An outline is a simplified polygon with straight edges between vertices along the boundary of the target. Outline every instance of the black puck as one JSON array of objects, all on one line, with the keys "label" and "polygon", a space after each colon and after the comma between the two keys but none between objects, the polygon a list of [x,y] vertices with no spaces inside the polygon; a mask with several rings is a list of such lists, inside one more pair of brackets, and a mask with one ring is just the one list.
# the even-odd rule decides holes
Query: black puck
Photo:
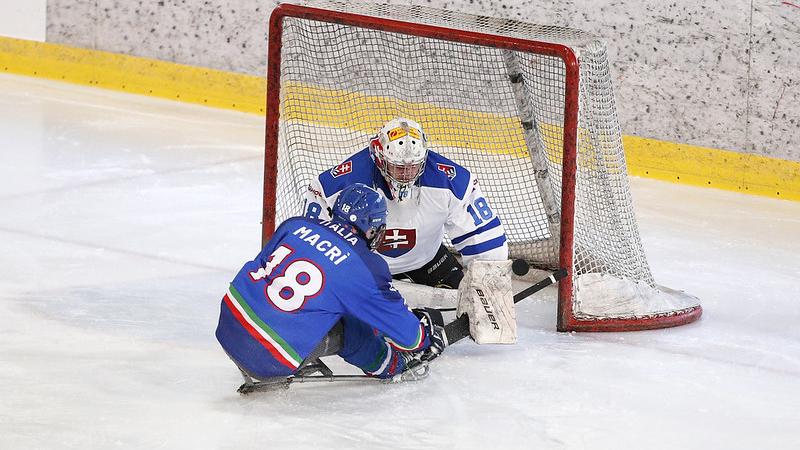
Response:
[{"label": "black puck", "polygon": [[512,264],[512,270],[514,274],[518,276],[522,276],[528,273],[530,267],[528,263],[523,259],[515,259]]}]

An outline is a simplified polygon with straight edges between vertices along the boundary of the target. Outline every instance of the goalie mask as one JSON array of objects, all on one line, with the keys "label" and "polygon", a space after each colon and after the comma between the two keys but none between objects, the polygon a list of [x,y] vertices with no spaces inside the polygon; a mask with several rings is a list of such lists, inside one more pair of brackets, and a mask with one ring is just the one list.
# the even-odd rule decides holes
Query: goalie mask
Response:
[{"label": "goalie mask", "polygon": [[381,193],[361,183],[356,183],[347,187],[341,191],[334,204],[332,211],[333,221],[352,225],[366,238],[369,249],[374,250],[382,243],[386,227],[387,207],[385,198]]},{"label": "goalie mask", "polygon": [[370,142],[370,153],[374,162],[389,186],[393,198],[399,202],[404,200],[410,195],[411,189],[423,172],[427,153],[427,138],[419,124],[413,120],[402,118],[396,118],[387,123]]}]

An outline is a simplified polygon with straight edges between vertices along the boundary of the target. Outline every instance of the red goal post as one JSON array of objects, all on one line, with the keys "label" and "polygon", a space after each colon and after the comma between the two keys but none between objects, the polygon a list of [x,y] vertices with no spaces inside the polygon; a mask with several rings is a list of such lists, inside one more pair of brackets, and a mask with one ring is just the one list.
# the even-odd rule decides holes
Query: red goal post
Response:
[{"label": "red goal post", "polygon": [[[414,6],[361,5],[333,2],[306,2],[301,5],[283,3],[274,10],[269,22],[262,241],[266,243],[280,220],[301,213],[300,194],[310,178],[360,148],[355,143],[386,117],[405,115],[421,122],[433,141],[433,148],[474,171],[506,225],[512,254],[544,268],[565,267],[569,275],[559,282],[558,331],[622,331],[667,327],[692,322],[703,311],[693,296],[656,285],[644,258],[632,209],[616,115],[599,126],[581,116],[581,110],[593,109],[591,88],[597,82],[581,73],[582,56],[597,50],[571,45],[570,40],[596,47],[595,37],[579,31],[476,16]],[[375,95],[376,89],[387,86],[386,80],[353,79],[381,77],[382,70],[363,69],[363,59],[381,58],[394,45],[411,48],[397,53],[420,62],[421,69],[434,73],[448,70],[448,62],[457,66],[460,56],[477,54],[506,71],[508,86],[493,80],[491,88],[503,92],[498,111],[488,111],[487,106],[468,110],[479,95],[446,103],[455,97],[443,81],[435,104],[417,92],[428,89],[423,81],[406,80],[418,90],[391,95]],[[587,223],[599,213],[576,214],[576,193],[581,191],[580,204],[592,206],[595,188],[620,197],[600,200],[626,211],[623,218],[609,220],[623,222],[620,242],[594,244],[606,230]],[[489,134],[503,142],[502,148],[448,142],[445,131],[437,128],[437,118],[453,127],[441,111],[461,116],[458,133]],[[524,220],[513,217],[521,202],[515,196],[505,203],[502,193],[510,183],[524,185],[523,193],[537,198],[528,202],[539,223],[529,230]],[[477,73],[463,79],[457,76],[472,67],[465,64],[448,73],[460,94],[475,87],[490,75]],[[605,168],[607,154],[597,158],[586,156],[582,170],[578,166],[581,149],[588,153],[606,145],[605,141],[619,141],[616,162]],[[619,263],[638,267],[630,271],[613,261],[616,250],[604,253],[606,246],[633,247],[633,263]],[[612,187],[576,186],[577,182],[599,176],[614,178]],[[329,74],[330,67],[342,64],[361,75]],[[492,172],[501,164],[527,167],[505,179],[508,169]],[[613,94],[602,93],[601,107],[614,106]],[[603,44],[600,64],[592,62],[591,71],[607,63]],[[601,304],[620,296],[624,306]],[[555,40],[540,39],[530,30],[544,30],[543,38],[557,36]],[[319,136],[333,133],[347,144]],[[516,125],[508,132],[507,118],[512,115]],[[362,112],[359,101],[372,104]],[[576,216],[580,222],[576,245]],[[381,117],[366,117],[378,110]],[[620,185],[627,193],[615,194]],[[496,32],[503,29],[513,30],[507,34]],[[426,120],[413,115],[421,111]],[[502,162],[496,154],[506,152]],[[628,306],[640,302],[646,307]],[[627,276],[631,271],[642,276]]]}]

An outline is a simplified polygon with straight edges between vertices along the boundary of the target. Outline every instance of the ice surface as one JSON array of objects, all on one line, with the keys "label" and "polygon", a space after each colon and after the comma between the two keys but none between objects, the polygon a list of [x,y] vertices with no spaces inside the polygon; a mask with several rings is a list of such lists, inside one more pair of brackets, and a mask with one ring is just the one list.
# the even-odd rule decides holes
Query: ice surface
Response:
[{"label": "ice surface", "polygon": [[[650,180],[631,180],[644,243],[657,282],[699,296],[705,311],[700,322],[676,329],[618,334],[562,334],[555,332],[555,291],[552,287],[518,305],[519,345],[481,347],[469,341],[459,342],[434,364],[432,376],[422,383],[388,386],[374,384],[298,385],[288,391],[240,397],[234,392],[241,379],[213,338],[221,295],[242,262],[255,254],[259,247],[263,127],[260,117],[0,74],[0,359],[0,448],[193,448],[316,448],[757,449],[800,449],[800,203],[673,185]],[[331,358],[335,370],[354,373],[348,366]]]}]

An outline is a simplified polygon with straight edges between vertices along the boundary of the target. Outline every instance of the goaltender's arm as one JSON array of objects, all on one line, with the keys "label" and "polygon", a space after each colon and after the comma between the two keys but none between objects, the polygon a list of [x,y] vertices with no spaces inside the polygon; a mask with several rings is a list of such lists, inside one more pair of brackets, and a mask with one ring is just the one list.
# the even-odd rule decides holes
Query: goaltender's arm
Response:
[{"label": "goaltender's arm", "polygon": [[330,199],[326,199],[323,188],[318,178],[314,178],[309,183],[303,195],[303,216],[310,218],[327,220],[331,218],[330,212],[336,197],[335,195]]},{"label": "goaltender's arm", "polygon": [[463,263],[466,267],[473,260],[483,260],[502,261],[508,259],[508,247],[504,228],[498,216],[490,206],[488,200],[483,194],[475,176],[470,173],[470,179],[462,199],[452,198],[448,219],[445,225],[445,229],[455,248],[462,256]]}]

